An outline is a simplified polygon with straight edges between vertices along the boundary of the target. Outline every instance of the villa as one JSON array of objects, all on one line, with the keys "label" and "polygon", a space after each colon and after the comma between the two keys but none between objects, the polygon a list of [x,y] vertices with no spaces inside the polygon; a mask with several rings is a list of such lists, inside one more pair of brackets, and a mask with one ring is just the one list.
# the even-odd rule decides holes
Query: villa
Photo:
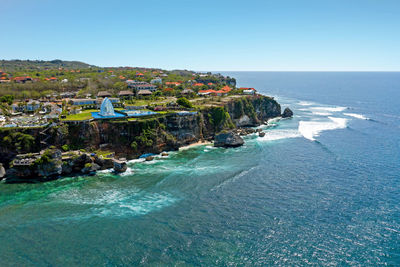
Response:
[{"label": "villa", "polygon": [[99,93],[98,91],[97,97],[101,98],[110,97],[111,97],[111,93],[110,93],[106,91],[100,91]]},{"label": "villa", "polygon": [[137,93],[138,96],[147,96],[152,95],[152,92],[149,90],[139,90]]},{"label": "villa", "polygon": [[123,90],[125,91],[120,91],[118,95],[120,98],[127,99],[131,99],[134,95],[134,93],[132,91],[128,90]]},{"label": "villa", "polygon": [[142,90],[148,90],[152,92],[156,91],[157,89],[158,88],[154,85],[147,83],[143,83],[145,84],[141,84],[130,86],[132,88],[137,92],[141,91]]}]

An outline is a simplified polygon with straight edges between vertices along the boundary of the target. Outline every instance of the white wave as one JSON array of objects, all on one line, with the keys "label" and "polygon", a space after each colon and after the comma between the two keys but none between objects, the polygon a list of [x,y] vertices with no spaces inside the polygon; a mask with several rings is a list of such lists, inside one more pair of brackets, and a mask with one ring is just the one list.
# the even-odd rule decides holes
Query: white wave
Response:
[{"label": "white wave", "polygon": [[134,173],[133,169],[129,167],[128,167],[126,171],[122,173],[118,174],[121,176],[127,176],[135,174]]},{"label": "white wave", "polygon": [[310,106],[314,104],[315,103],[305,101],[301,101],[297,104],[303,106]]},{"label": "white wave", "polygon": [[349,113],[343,113],[344,115],[352,117],[363,120],[368,120],[370,119],[361,114]]},{"label": "white wave", "polygon": [[130,163],[138,163],[146,161],[145,160],[145,158],[139,158],[137,159],[130,160],[126,163],[132,164]]},{"label": "white wave", "polygon": [[320,111],[333,112],[339,112],[343,111],[347,109],[346,107],[336,106],[338,107],[324,107],[318,106],[320,107],[312,107],[309,109],[314,110]]},{"label": "white wave", "polygon": [[316,140],[314,138],[319,136],[320,132],[330,130],[332,130],[344,128],[347,126],[347,119],[343,118],[329,117],[330,121],[300,121],[299,124],[298,130],[301,135],[305,138],[310,140],[312,141]]},{"label": "white wave", "polygon": [[320,116],[330,116],[334,114],[327,112],[326,112],[311,112],[314,114]]},{"label": "white wave", "polygon": [[268,123],[273,123],[277,122],[283,118],[279,116],[279,117],[272,118],[267,120]]},{"label": "white wave", "polygon": [[263,137],[261,137],[257,140],[266,141],[271,141],[283,139],[292,138],[296,138],[301,136],[299,132],[296,130],[274,130],[270,131],[265,131],[265,136]]}]

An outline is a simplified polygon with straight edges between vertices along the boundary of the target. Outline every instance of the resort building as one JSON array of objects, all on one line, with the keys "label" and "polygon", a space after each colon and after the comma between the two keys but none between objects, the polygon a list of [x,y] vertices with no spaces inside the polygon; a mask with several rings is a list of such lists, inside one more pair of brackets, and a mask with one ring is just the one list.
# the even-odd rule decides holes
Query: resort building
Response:
[{"label": "resort building", "polygon": [[162,79],[159,77],[155,77],[157,78],[152,79],[150,83],[153,84],[162,84]]},{"label": "resort building", "polygon": [[152,95],[152,92],[149,90],[139,90],[137,93],[138,96],[147,96]]},{"label": "resort building", "polygon": [[126,91],[120,91],[118,95],[121,99],[131,99],[134,95],[134,93],[133,92],[129,90],[124,90]]},{"label": "resort building", "polygon": [[106,91],[100,91],[99,93],[98,91],[97,97],[101,98],[110,97],[111,97],[111,93],[110,93]]},{"label": "resort building", "polygon": [[70,99],[70,103],[75,106],[80,105],[91,105],[96,104],[96,99]]},{"label": "resort building", "polygon": [[157,87],[154,85],[147,83],[143,83],[145,84],[140,84],[131,86],[131,88],[133,88],[137,93],[142,90],[147,90],[151,92],[153,92],[157,90]]}]

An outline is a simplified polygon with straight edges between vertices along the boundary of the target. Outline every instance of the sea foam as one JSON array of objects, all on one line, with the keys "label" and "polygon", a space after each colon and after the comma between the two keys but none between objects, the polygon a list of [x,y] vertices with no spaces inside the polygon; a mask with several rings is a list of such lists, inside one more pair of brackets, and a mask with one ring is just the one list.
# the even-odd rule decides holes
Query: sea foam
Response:
[{"label": "sea foam", "polygon": [[342,114],[348,116],[363,120],[368,120],[370,119],[361,114],[351,113],[344,113]]},{"label": "sea foam", "polygon": [[318,112],[322,111],[329,112],[340,112],[345,110],[348,108],[339,106],[337,107],[313,107],[309,108],[312,110],[316,110]]},{"label": "sea foam", "polygon": [[293,130],[289,129],[290,130],[277,130],[265,131],[265,136],[260,138],[259,139],[259,140],[264,141],[271,141],[283,139],[292,138],[296,138],[301,136],[299,132],[297,130]]},{"label": "sea foam", "polygon": [[347,126],[347,119],[343,118],[329,117],[330,121],[300,121],[299,123],[298,130],[301,135],[305,138],[314,141],[315,137],[319,136],[320,132],[330,130],[332,130],[344,128]]}]

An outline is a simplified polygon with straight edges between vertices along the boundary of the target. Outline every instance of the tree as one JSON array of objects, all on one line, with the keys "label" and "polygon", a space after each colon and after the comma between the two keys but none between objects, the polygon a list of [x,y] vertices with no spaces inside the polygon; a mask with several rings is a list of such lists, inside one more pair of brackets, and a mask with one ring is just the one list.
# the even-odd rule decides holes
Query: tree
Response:
[{"label": "tree", "polygon": [[193,106],[191,102],[186,98],[184,97],[182,97],[177,100],[177,104],[178,104],[184,107],[188,108],[192,108]]},{"label": "tree", "polygon": [[4,103],[8,103],[6,104],[11,105],[13,103],[14,97],[15,96],[9,95],[5,95],[1,97],[0,98],[0,102]]}]

